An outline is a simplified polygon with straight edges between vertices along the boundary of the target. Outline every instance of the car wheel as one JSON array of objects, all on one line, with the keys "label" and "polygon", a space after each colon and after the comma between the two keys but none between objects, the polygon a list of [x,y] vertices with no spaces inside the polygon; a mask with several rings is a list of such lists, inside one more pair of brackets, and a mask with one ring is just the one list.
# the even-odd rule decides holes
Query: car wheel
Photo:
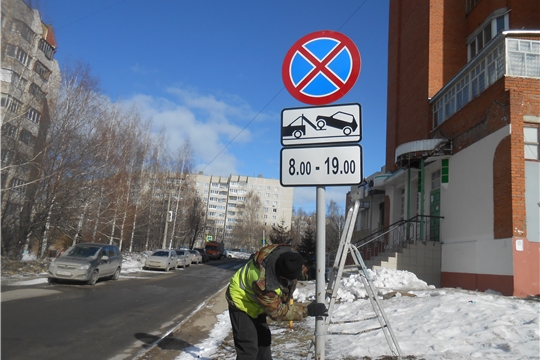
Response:
[{"label": "car wheel", "polygon": [[167,264],[166,268],[163,270],[166,272],[170,271],[169,270],[169,265]]},{"label": "car wheel", "polygon": [[57,284],[57,280],[54,278],[49,277],[48,280],[47,278],[49,284],[53,284],[51,285]]},{"label": "car wheel", "polygon": [[90,278],[87,283],[89,285],[95,285],[99,277],[99,272],[96,268],[92,273]]},{"label": "car wheel", "polygon": [[118,280],[120,275],[121,269],[122,268],[118,267],[115,272],[111,278],[113,280]]}]

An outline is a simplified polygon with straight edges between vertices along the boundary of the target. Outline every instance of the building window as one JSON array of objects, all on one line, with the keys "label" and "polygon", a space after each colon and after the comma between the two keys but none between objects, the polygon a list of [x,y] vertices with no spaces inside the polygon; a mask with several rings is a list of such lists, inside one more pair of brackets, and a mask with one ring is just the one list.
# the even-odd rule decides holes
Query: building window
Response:
[{"label": "building window", "polygon": [[273,208],[272,211],[273,213],[277,213],[277,209],[275,208]]},{"label": "building window", "polygon": [[13,191],[18,191],[16,192],[24,193],[26,190],[25,182],[24,181],[19,179],[13,178],[11,182],[11,187]]},{"label": "building window", "polygon": [[400,212],[400,218],[402,221],[405,217],[405,191],[403,188],[401,191],[401,195]]},{"label": "building window", "polygon": [[6,136],[11,138],[16,139],[16,138],[18,131],[17,127],[13,125],[10,123],[4,123],[2,126],[2,134]]},{"label": "building window", "polygon": [[27,80],[19,75],[19,74],[13,71],[11,71],[11,84],[16,88],[20,89],[24,91],[25,88],[28,82],[28,80]]},{"label": "building window", "polygon": [[507,11],[504,9],[500,9],[495,12],[478,28],[469,37],[467,42],[468,54],[468,60],[471,61],[497,34],[509,28],[508,17],[508,13],[504,14],[500,14]]},{"label": "building window", "polygon": [[2,163],[9,164],[13,160],[14,156],[14,152],[9,150],[2,150],[1,155]]},{"label": "building window", "polygon": [[29,93],[33,95],[37,100],[41,100],[45,95],[45,93],[41,90],[39,86],[38,86],[34,83],[30,84]]},{"label": "building window", "polygon": [[478,60],[477,64],[464,74],[451,86],[441,93],[442,95],[435,100],[432,107],[433,115],[433,127],[435,128],[463,107],[484,90],[504,75],[505,71],[505,46],[503,41],[496,47],[490,52]]},{"label": "building window", "polygon": [[23,50],[15,45],[7,44],[6,49],[6,55],[15,58],[24,65],[27,66],[29,62],[29,58],[27,53]]},{"label": "building window", "polygon": [[523,76],[540,78],[540,42],[538,41],[517,39],[507,39],[508,65],[508,75],[517,76]]},{"label": "building window", "polygon": [[537,126],[530,126],[528,125],[524,127],[524,135],[525,155],[525,159],[534,160],[540,160],[539,149],[540,140],[539,127]]},{"label": "building window", "polygon": [[14,113],[17,113],[20,109],[22,105],[22,103],[11,96],[6,94],[2,94],[1,97],[1,107],[3,107],[9,110]]},{"label": "building window", "polygon": [[14,20],[12,26],[11,31],[14,32],[18,32],[21,36],[23,38],[30,43],[32,43],[34,33],[29,26],[25,23],[19,20]]},{"label": "building window", "polygon": [[54,47],[49,44],[44,38],[40,39],[38,46],[39,49],[43,52],[47,59],[52,60],[55,51]]},{"label": "building window", "polygon": [[278,198],[278,194],[274,194],[274,198],[278,199],[276,198]]},{"label": "building window", "polygon": [[46,81],[48,81],[51,71],[43,64],[39,61],[36,61],[34,67],[34,71],[39,75]]},{"label": "building window", "polygon": [[436,171],[434,171],[431,175],[431,190],[439,189],[441,184],[441,171],[440,169]]},{"label": "building window", "polygon": [[466,0],[466,14],[470,14],[469,13],[476,5],[480,0]]}]

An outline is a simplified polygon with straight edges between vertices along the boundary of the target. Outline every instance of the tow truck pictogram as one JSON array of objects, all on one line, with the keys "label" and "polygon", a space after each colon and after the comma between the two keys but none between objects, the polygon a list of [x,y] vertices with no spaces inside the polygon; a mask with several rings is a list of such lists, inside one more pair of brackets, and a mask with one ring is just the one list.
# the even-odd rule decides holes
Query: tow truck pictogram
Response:
[{"label": "tow truck pictogram", "polygon": [[357,129],[358,125],[354,115],[340,111],[330,116],[325,116],[319,115],[316,119],[316,125],[305,116],[303,114],[298,117],[288,125],[282,128],[282,137],[293,137],[297,139],[301,138],[302,136],[306,136],[306,123],[312,127],[316,131],[323,131],[327,129],[324,127],[330,127],[342,130],[344,135],[348,136]]}]

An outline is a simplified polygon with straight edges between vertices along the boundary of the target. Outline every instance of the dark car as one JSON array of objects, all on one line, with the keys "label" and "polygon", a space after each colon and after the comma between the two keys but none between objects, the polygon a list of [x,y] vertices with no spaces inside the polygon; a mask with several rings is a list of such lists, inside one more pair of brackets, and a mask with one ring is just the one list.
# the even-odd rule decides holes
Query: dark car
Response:
[{"label": "dark car", "polygon": [[205,263],[209,261],[209,256],[205,249],[200,248],[196,248],[193,250],[196,250],[201,254],[203,263]]},{"label": "dark car", "polygon": [[317,116],[316,121],[318,127],[322,129],[326,126],[341,129],[346,136],[350,135],[354,131],[358,128],[358,124],[356,120],[353,115],[345,112],[340,111],[330,116]]},{"label": "dark car", "polygon": [[122,257],[119,248],[113,245],[93,243],[80,243],[69,248],[57,258],[51,262],[48,271],[48,281],[53,284],[59,280],[69,280],[85,282],[90,285],[94,285],[98,279],[106,277],[117,281],[121,273]]}]

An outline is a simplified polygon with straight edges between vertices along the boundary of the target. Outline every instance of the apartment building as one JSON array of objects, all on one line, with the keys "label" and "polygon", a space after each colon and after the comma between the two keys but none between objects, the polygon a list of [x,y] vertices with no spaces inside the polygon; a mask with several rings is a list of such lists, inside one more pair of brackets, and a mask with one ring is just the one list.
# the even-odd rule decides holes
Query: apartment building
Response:
[{"label": "apartment building", "polygon": [[200,173],[195,176],[195,189],[202,198],[207,208],[207,226],[206,233],[214,238],[227,240],[232,238],[232,231],[236,222],[242,219],[246,198],[251,191],[258,196],[260,203],[258,218],[260,219],[260,223],[270,229],[272,225],[282,224],[290,229],[292,216],[294,189],[289,187],[285,188],[281,186],[279,179],[272,179],[264,178],[260,175],[256,177],[233,175],[227,177],[221,176],[205,175]]},{"label": "apartment building", "polygon": [[503,0],[433,0],[417,2],[390,0],[386,161],[380,172],[370,175],[362,185],[350,190],[361,202],[357,223],[358,237],[375,238],[374,233],[385,234],[377,247],[368,245],[364,254],[367,258],[397,249],[394,244],[401,242],[401,250],[395,254],[394,267],[414,271],[420,278],[433,279],[434,285],[483,291],[491,289],[507,295],[524,296],[540,294],[540,150],[540,2]]},{"label": "apartment building", "polygon": [[37,186],[34,181],[39,175],[39,170],[42,159],[44,142],[51,122],[49,111],[57,94],[60,82],[60,72],[58,64],[54,57],[57,47],[52,27],[42,22],[39,12],[31,8],[22,0],[2,0],[1,5],[1,70],[0,74],[1,90],[1,176],[2,198],[1,206],[3,231],[10,222],[16,224],[29,216],[31,206],[28,201]]}]

